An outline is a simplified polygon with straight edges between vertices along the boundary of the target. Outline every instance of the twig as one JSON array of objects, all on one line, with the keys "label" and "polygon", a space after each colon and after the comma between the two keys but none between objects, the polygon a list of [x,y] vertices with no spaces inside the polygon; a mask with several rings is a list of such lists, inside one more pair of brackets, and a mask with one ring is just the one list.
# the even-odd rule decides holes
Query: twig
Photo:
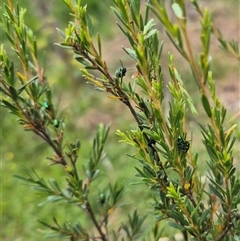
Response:
[{"label": "twig", "polygon": [[102,240],[104,241],[108,241],[108,240],[102,230],[96,219],[96,218],[93,212],[90,204],[88,200],[86,203],[86,209],[94,224],[98,231],[100,235]]}]

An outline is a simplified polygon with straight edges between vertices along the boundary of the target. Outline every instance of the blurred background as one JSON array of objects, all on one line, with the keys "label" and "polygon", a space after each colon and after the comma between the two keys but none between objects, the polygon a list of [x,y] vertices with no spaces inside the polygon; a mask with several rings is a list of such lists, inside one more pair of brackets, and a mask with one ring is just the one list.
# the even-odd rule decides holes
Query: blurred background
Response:
[{"label": "blurred background", "polygon": [[[151,213],[149,192],[145,186],[129,184],[139,180],[133,175],[136,173],[134,168],[138,163],[122,153],[134,155],[137,151],[123,143],[118,144],[119,138],[114,134],[118,128],[123,131],[129,129],[130,125],[136,126],[132,117],[124,105],[107,97],[107,94],[94,91],[93,87],[86,84],[79,71],[80,66],[73,58],[70,52],[53,45],[61,40],[56,31],[56,27],[64,30],[71,19],[67,8],[62,1],[56,0],[44,1],[18,0],[19,5],[27,10],[25,17],[25,23],[33,30],[37,37],[39,53],[43,53],[40,60],[42,65],[46,67],[46,73],[50,84],[54,86],[55,92],[55,103],[59,103],[59,109],[64,111],[66,127],[65,141],[69,143],[79,138],[82,144],[79,161],[79,169],[87,160],[98,123],[112,124],[110,135],[106,147],[108,158],[104,163],[102,170],[102,175],[107,177],[102,183],[98,183],[98,189],[104,188],[107,182],[125,182],[127,186],[126,200],[129,204],[119,211],[126,214],[138,207],[142,214]],[[44,240],[42,233],[44,228],[37,220],[42,220],[46,222],[52,222],[51,217],[56,216],[60,221],[67,220],[74,222],[79,221],[86,224],[87,216],[79,216],[77,210],[67,210],[64,204],[59,205],[51,204],[44,206],[37,205],[45,199],[38,196],[27,186],[13,176],[13,174],[24,175],[24,167],[34,168],[40,176],[47,178],[56,178],[60,183],[64,183],[64,173],[60,166],[48,166],[49,162],[46,157],[51,156],[52,152],[45,143],[31,133],[23,131],[22,127],[17,124],[16,117],[9,114],[5,109],[1,107],[0,111],[1,119],[1,134],[1,210],[2,214],[1,237],[6,241]],[[120,66],[119,58],[128,70],[126,78],[130,80],[135,68],[135,63],[122,51],[122,46],[129,47],[125,38],[115,23],[116,18],[109,8],[114,5],[111,0],[98,1],[94,0],[84,0],[83,4],[87,3],[92,20],[94,33],[99,32],[102,38],[103,46],[103,55],[113,75]],[[213,76],[216,81],[217,91],[221,99],[228,109],[228,118],[239,112],[240,96],[239,68],[237,61],[227,54],[223,53],[218,47],[217,40],[213,38],[211,47]],[[209,8],[213,15],[216,26],[221,30],[226,39],[239,40],[239,2],[235,0],[215,0],[211,1],[199,0],[200,4]],[[168,51],[173,53],[176,66],[197,106],[201,106],[196,86],[193,80],[188,66],[173,48],[161,26],[157,24],[160,31],[160,39],[164,40],[163,56],[160,62],[163,67],[165,82],[168,83],[167,56]],[[198,151],[203,164],[207,159],[200,137],[201,138],[197,122],[206,123],[204,114],[199,113],[198,119],[189,114],[188,119],[188,137],[192,139],[192,151]],[[188,25],[191,41],[196,51],[196,58],[200,54],[201,48],[198,35],[200,30],[199,17],[190,5],[188,11],[190,21]],[[5,47],[12,58],[16,58],[1,30],[0,31],[0,41]],[[115,214],[114,221],[119,224],[121,215]],[[151,214],[147,223],[153,222]],[[239,116],[232,121],[239,123]],[[2,0],[0,6],[8,1]],[[236,149],[236,157],[240,155]],[[205,165],[201,165],[203,173]]]}]

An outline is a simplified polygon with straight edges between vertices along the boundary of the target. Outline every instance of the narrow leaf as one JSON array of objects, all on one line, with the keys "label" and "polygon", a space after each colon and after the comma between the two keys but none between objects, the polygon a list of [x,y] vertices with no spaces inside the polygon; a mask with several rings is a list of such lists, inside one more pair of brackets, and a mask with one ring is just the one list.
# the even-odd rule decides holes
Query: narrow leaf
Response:
[{"label": "narrow leaf", "polygon": [[213,193],[222,201],[224,201],[223,195],[216,189],[213,185],[209,184],[209,187],[212,192]]},{"label": "narrow leaf", "polygon": [[202,102],[204,109],[207,114],[210,119],[212,116],[211,108],[209,102],[207,98],[203,93],[202,96]]},{"label": "narrow leaf", "polygon": [[38,79],[38,76],[36,76],[34,77],[25,84],[22,86],[17,90],[17,94],[20,95],[21,93],[27,86],[29,84],[33,81]]},{"label": "narrow leaf", "polygon": [[181,225],[173,222],[168,222],[168,225],[174,228],[182,230],[184,229],[184,226]]},{"label": "narrow leaf", "polygon": [[65,34],[61,29],[57,28],[56,29],[58,34],[64,39],[66,38],[66,35]]},{"label": "narrow leaf", "polygon": [[179,18],[183,19],[184,17],[183,16],[183,12],[180,6],[178,5],[180,4],[175,3],[173,5],[172,3],[172,8],[174,13],[177,18]]},{"label": "narrow leaf", "polygon": [[8,5],[5,4],[5,9],[7,13],[9,18],[10,18],[13,23],[14,21],[14,17],[11,11],[11,10]]},{"label": "narrow leaf", "polygon": [[99,55],[101,59],[102,57],[102,52],[101,39],[100,34],[97,34],[97,39],[98,45]]},{"label": "narrow leaf", "polygon": [[7,101],[6,100],[2,100],[2,104],[1,105],[9,109],[13,112],[16,113],[14,112],[18,112],[18,109],[13,105]]},{"label": "narrow leaf", "polygon": [[124,51],[131,57],[135,60],[137,61],[137,57],[136,53],[133,49],[127,48],[123,48]]},{"label": "narrow leaf", "polygon": [[17,101],[18,97],[18,94],[16,90],[13,86],[9,86],[9,91],[13,100],[16,101]]}]

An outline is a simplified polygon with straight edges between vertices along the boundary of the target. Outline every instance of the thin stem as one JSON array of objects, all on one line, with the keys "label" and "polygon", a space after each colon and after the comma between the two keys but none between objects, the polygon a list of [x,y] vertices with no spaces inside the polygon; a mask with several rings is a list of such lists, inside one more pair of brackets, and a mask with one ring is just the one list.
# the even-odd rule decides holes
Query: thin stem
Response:
[{"label": "thin stem", "polygon": [[229,223],[228,225],[221,234],[218,238],[217,240],[216,238],[216,241],[220,241],[224,239],[222,238],[225,238],[227,234],[230,230],[233,225],[231,224],[233,223]]},{"label": "thin stem", "polygon": [[108,240],[102,230],[96,219],[96,218],[93,212],[90,204],[88,200],[86,203],[86,208],[88,213],[92,220],[100,235],[102,240],[105,241],[107,241]]},{"label": "thin stem", "polygon": [[[206,92],[206,88],[203,82],[202,83],[202,79],[197,67],[194,59],[192,50],[189,38],[187,33],[186,26],[180,19],[179,21],[179,25],[183,33],[188,51],[189,55],[189,62],[193,69],[195,73],[201,90],[204,95],[207,96]],[[219,132],[214,119],[212,116],[210,119],[216,135],[218,142],[219,147],[220,145],[220,139]]]},{"label": "thin stem", "polygon": [[60,163],[64,166],[68,165],[67,164],[67,163],[62,152],[61,148],[58,148],[58,147],[54,145],[54,143],[48,135],[44,132],[42,133],[46,139],[47,143],[50,143],[48,144],[52,147],[56,154],[60,157],[61,161]]},{"label": "thin stem", "polygon": [[185,39],[186,45],[189,55],[188,59],[190,64],[192,67],[195,73],[200,87],[204,94],[206,95],[206,93],[204,85],[202,81],[202,79],[197,67],[194,59],[192,50],[190,41],[187,33],[186,26],[180,19],[179,21],[179,25],[183,33],[183,35]]},{"label": "thin stem", "polygon": [[50,145],[55,152],[60,158],[61,161],[58,163],[60,163],[64,166],[68,165],[67,164],[67,163],[62,152],[61,147],[56,146],[49,136],[45,131],[45,129],[42,124],[37,123],[28,118],[28,116],[22,108],[17,101],[14,101],[16,105],[28,122],[34,128],[33,131],[35,134],[39,136]]},{"label": "thin stem", "polygon": [[[168,132],[167,125],[165,121],[165,119],[163,115],[162,108],[162,107],[159,101],[156,97],[152,89],[151,80],[149,80],[148,75],[149,74],[142,73],[144,78],[145,79],[148,86],[149,95],[159,111],[160,112],[162,113],[161,118],[162,116],[162,120],[161,123],[160,123],[163,129],[166,136],[167,140],[170,145],[172,144],[171,139]],[[148,64],[147,62],[146,64]]]},{"label": "thin stem", "polygon": [[185,241],[188,241],[188,235],[187,231],[182,231],[183,236]]}]

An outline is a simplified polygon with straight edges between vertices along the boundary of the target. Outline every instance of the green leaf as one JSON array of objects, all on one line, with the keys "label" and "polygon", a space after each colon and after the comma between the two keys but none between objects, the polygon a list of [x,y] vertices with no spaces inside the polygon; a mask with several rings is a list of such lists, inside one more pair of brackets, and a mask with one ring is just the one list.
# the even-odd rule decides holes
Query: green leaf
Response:
[{"label": "green leaf", "polygon": [[144,40],[148,39],[150,37],[158,32],[158,30],[157,29],[153,29],[151,30],[144,36]]},{"label": "green leaf", "polygon": [[14,40],[10,34],[6,31],[4,31],[6,36],[12,45],[16,44],[15,43]]},{"label": "green leaf", "polygon": [[145,35],[156,25],[154,21],[154,19],[150,19],[148,23],[144,26],[143,34]]},{"label": "green leaf", "polygon": [[177,18],[181,18],[182,20],[184,18],[182,9],[181,8],[179,5],[180,4],[175,3],[173,5],[172,3],[172,8],[174,13]]},{"label": "green leaf", "polygon": [[13,86],[9,86],[9,91],[13,100],[16,101],[18,100],[18,94],[16,90]]},{"label": "green leaf", "polygon": [[35,39],[33,42],[33,52],[35,57],[37,58],[38,57],[37,54],[38,54],[37,49],[37,42]]},{"label": "green leaf", "polygon": [[140,12],[140,5],[141,1],[131,0],[130,0],[130,4],[132,11],[136,17],[137,16],[138,16]]},{"label": "green leaf", "polygon": [[131,45],[131,46],[135,45],[134,38],[133,40],[131,33],[130,35],[129,31],[125,30],[124,29],[117,21],[117,24],[120,29],[128,39]]},{"label": "green leaf", "polygon": [[93,32],[92,27],[92,21],[90,16],[87,12],[86,10],[86,22],[88,30],[89,35],[92,36],[92,30]]},{"label": "green leaf", "polygon": [[46,200],[38,204],[38,206],[43,206],[48,203],[51,202],[57,202],[63,200],[63,197],[59,196],[54,196],[56,195],[52,196],[48,196]]},{"label": "green leaf", "polygon": [[202,214],[200,218],[199,223],[201,224],[207,219],[211,212],[211,211],[210,207],[209,209],[205,210]]},{"label": "green leaf", "polygon": [[101,39],[100,34],[97,34],[97,35],[98,49],[100,58],[102,58],[102,52]]},{"label": "green leaf", "polygon": [[9,109],[14,113],[18,113],[18,109],[13,105],[7,101],[6,100],[2,100],[2,104],[1,105]]},{"label": "green leaf", "polygon": [[130,5],[131,15],[133,19],[133,20],[139,30],[140,26],[139,21],[140,5],[140,1],[130,0]]},{"label": "green leaf", "polygon": [[185,229],[184,226],[180,225],[182,224],[175,223],[170,221],[169,223],[168,221],[168,225],[176,229],[184,230]]},{"label": "green leaf", "polygon": [[73,50],[73,47],[67,43],[55,43],[53,44],[62,48]]},{"label": "green leaf", "polygon": [[49,179],[48,181],[52,188],[57,191],[61,192],[61,190],[57,182],[53,179]]},{"label": "green leaf", "polygon": [[209,184],[209,187],[213,194],[214,193],[221,201],[225,202],[223,195],[216,189],[213,185]]},{"label": "green leaf", "polygon": [[168,37],[172,43],[183,57],[186,59],[185,55],[183,55],[183,51],[182,50],[178,44],[179,44],[178,41],[176,41],[172,35],[167,31],[166,32],[166,33]]},{"label": "green leaf", "polygon": [[136,52],[132,49],[128,48],[123,48],[124,51],[131,57],[135,60],[138,61]]},{"label": "green leaf", "polygon": [[82,57],[79,55],[75,55],[73,56],[75,59],[76,60],[80,63],[85,66],[91,66],[91,63],[87,61],[84,57]]},{"label": "green leaf", "polygon": [[9,18],[13,23],[14,21],[14,17],[11,11],[11,10],[8,5],[4,4],[4,6]]},{"label": "green leaf", "polygon": [[184,215],[180,212],[173,210],[174,211],[170,211],[170,213],[169,213],[171,217],[172,218],[173,218],[177,221],[181,223],[183,225],[188,225],[188,222],[184,219]]},{"label": "green leaf", "polygon": [[92,176],[91,179],[92,181],[96,179],[101,173],[100,170],[98,170],[98,169],[94,171]]},{"label": "green leaf", "polygon": [[61,29],[57,28],[56,27],[57,32],[59,35],[60,36],[65,40],[66,36],[66,35]]},{"label": "green leaf", "polygon": [[[106,92],[106,90],[102,88],[98,87],[96,87],[95,90],[99,92]],[[88,82],[87,81],[87,83],[88,83]]]},{"label": "green leaf", "polygon": [[112,7],[111,8],[111,9],[118,18],[124,25],[126,28],[126,23],[124,19],[120,13],[116,8]]},{"label": "green leaf", "polygon": [[17,90],[17,94],[20,95],[23,90],[25,90],[26,87],[33,81],[38,79],[38,76],[36,76],[34,77],[25,84],[22,86]]},{"label": "green leaf", "polygon": [[1,92],[6,96],[11,97],[11,96],[5,89],[0,86],[0,92]]},{"label": "green leaf", "polygon": [[209,102],[207,98],[203,93],[202,95],[202,99],[201,97],[202,101],[202,102],[204,109],[210,119],[212,116],[211,108]]}]

